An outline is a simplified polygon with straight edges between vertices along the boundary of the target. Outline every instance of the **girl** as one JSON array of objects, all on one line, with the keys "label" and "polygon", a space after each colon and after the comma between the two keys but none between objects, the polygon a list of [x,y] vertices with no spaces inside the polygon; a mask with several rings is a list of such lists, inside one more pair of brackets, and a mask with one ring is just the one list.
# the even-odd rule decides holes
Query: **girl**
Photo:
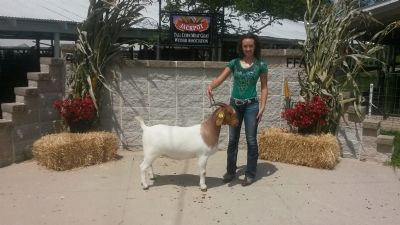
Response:
[{"label": "girl", "polygon": [[[267,87],[267,78],[268,66],[260,57],[261,52],[259,40],[257,36],[253,34],[246,34],[240,38],[238,45],[238,52],[240,57],[232,60],[228,64],[221,74],[214,79],[207,87],[206,94],[210,99],[213,95],[212,90],[225,81],[228,76],[233,75],[233,85],[231,95],[230,103],[236,111],[239,122],[238,127],[229,127],[229,141],[227,153],[227,170],[223,178],[224,183],[232,181],[236,177],[238,146],[242,122],[244,121],[247,146],[247,163],[244,180],[241,185],[246,186],[252,184],[256,175],[258,154],[257,134],[258,124],[261,120],[266,104],[268,92]],[[259,100],[256,89],[259,78],[261,82],[261,95]]]}]

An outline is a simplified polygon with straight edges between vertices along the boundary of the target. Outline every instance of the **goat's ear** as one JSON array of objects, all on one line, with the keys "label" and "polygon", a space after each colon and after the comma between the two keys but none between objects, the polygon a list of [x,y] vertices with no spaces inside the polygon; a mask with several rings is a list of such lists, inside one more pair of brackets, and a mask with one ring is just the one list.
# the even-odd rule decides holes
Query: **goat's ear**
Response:
[{"label": "goat's ear", "polygon": [[221,126],[224,120],[225,116],[225,115],[224,111],[221,111],[217,113],[216,121],[216,125],[219,126]]}]

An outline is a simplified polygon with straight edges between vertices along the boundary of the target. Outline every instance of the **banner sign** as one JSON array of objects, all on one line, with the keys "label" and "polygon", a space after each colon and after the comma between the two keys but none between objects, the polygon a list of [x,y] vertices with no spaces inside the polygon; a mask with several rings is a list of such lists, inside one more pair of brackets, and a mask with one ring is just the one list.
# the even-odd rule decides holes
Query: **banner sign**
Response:
[{"label": "banner sign", "polygon": [[190,16],[184,15],[171,15],[170,19],[171,23],[172,43],[180,45],[209,45],[211,38],[211,16],[205,15],[194,15]]}]

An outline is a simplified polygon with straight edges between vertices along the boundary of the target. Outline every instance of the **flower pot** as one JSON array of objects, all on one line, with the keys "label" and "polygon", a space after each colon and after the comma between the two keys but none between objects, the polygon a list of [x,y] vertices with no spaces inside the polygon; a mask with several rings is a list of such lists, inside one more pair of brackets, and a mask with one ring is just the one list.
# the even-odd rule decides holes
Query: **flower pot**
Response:
[{"label": "flower pot", "polygon": [[[352,93],[349,91],[344,91],[340,93],[341,99],[341,100],[345,100],[350,98],[353,97]],[[352,102],[348,102],[342,105],[343,109],[343,112],[346,112],[350,106],[352,106],[353,103]]]},{"label": "flower pot", "polygon": [[80,121],[76,122],[69,122],[68,124],[70,132],[75,133],[81,133],[90,131],[92,128],[92,122],[90,121]]},{"label": "flower pot", "polygon": [[361,106],[360,105],[359,110],[361,114],[362,115],[357,115],[356,110],[355,112],[354,106],[349,106],[347,110],[348,117],[348,121],[354,122],[356,123],[360,123],[365,119],[365,115],[367,110],[367,107],[365,106]]},{"label": "flower pot", "polygon": [[303,134],[315,134],[316,132],[315,126],[311,126],[307,127],[304,127],[298,128],[298,133]]}]

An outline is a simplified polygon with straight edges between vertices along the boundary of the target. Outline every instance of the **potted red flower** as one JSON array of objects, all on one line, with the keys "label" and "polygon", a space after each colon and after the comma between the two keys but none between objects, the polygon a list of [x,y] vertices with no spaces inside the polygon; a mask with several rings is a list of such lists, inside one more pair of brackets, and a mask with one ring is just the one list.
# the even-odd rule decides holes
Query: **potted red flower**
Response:
[{"label": "potted red flower", "polygon": [[285,108],[282,113],[282,117],[286,120],[291,128],[296,127],[299,133],[320,133],[322,126],[326,125],[326,116],[330,110],[329,109],[324,99],[319,96],[314,96],[311,100],[304,102],[296,102],[292,108]]},{"label": "potted red flower", "polygon": [[76,97],[56,100],[53,104],[54,106],[60,114],[63,120],[67,123],[69,127],[71,132],[82,132],[86,131],[90,129],[96,117],[97,113],[95,106],[92,99],[89,95],[82,97]]}]

